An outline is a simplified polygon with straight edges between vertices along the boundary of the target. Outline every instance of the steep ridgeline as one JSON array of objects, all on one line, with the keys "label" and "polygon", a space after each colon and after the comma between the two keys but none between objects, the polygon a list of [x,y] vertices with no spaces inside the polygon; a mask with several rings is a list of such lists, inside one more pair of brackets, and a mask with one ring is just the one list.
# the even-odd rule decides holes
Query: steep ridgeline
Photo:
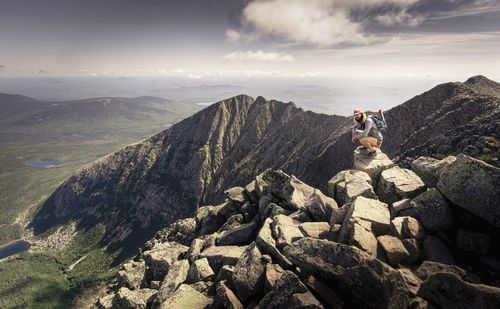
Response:
[{"label": "steep ridgeline", "polygon": [[361,147],[355,150],[353,169],[341,171],[330,180],[325,194],[280,170],[267,169],[244,187],[233,187],[225,191],[226,199],[221,205],[201,207],[193,217],[181,219],[158,232],[134,258],[123,265],[116,280],[108,285],[107,295],[100,297],[94,305],[99,309],[122,308],[184,309],[261,308],[331,308],[335,309],[350,308],[396,309],[409,308],[500,308],[500,254],[498,234],[500,230],[500,209],[496,206],[500,195],[500,169],[462,154],[439,160],[428,157],[420,157],[411,163],[413,170],[399,168],[381,151],[372,157]]},{"label": "steep ridgeline", "polygon": [[[83,227],[100,222],[106,225],[107,241],[124,242],[131,247],[138,246],[158,229],[180,218],[192,215],[200,205],[221,203],[224,188],[243,185],[267,168],[280,169],[287,173],[295,175],[308,184],[324,190],[329,179],[339,171],[350,167],[353,163],[351,153],[355,146],[350,137],[351,117],[319,114],[297,108],[293,103],[283,103],[258,97],[254,100],[244,94],[214,104],[158,134],[136,144],[130,145],[83,168],[67,180],[55,191],[35,217],[31,225],[37,233],[56,225],[75,220]],[[497,84],[482,77],[475,77],[464,83],[452,83],[440,85],[385,113],[390,126],[382,148],[392,157],[398,155],[400,160],[420,152],[432,155],[455,154],[474,139],[485,139],[490,143],[488,157],[492,160],[498,157],[498,118],[499,104]],[[458,146],[456,141],[468,140]],[[477,138],[469,135],[477,131]]]}]

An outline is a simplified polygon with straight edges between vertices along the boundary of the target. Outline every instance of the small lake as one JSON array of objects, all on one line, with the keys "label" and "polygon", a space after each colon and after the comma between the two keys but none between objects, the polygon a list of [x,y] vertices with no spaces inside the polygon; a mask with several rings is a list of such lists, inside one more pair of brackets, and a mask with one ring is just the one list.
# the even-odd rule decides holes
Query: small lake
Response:
[{"label": "small lake", "polygon": [[33,159],[29,159],[31,160],[26,160],[25,163],[26,164],[32,167],[39,168],[49,168],[53,167],[59,163],[58,161],[54,160],[45,160]]},{"label": "small lake", "polygon": [[31,246],[29,242],[22,240],[21,240],[1,248],[0,249],[0,259],[10,256],[14,254],[22,252],[28,250]]}]

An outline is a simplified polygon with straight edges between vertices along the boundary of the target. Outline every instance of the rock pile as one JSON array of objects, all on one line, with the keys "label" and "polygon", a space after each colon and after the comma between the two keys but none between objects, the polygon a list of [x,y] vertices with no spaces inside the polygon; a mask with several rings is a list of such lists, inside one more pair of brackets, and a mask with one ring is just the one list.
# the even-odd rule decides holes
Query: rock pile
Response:
[{"label": "rock pile", "polygon": [[201,207],[193,218],[179,220],[156,234],[134,259],[123,265],[115,284],[110,287],[109,294],[98,301],[97,308],[290,308],[500,308],[500,266],[498,239],[500,224],[499,189],[500,169],[463,155],[438,161],[431,158],[419,158],[412,163],[413,171],[396,166],[381,152],[370,158],[359,147],[354,154],[354,169],[340,172],[329,181],[326,194],[279,170],[266,170],[246,186],[227,189],[225,202],[221,205]]}]

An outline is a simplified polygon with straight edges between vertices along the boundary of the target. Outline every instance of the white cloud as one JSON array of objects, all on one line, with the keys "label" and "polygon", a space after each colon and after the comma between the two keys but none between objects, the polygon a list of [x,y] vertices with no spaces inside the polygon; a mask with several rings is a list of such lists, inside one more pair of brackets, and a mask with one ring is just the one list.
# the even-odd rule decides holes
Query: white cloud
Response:
[{"label": "white cloud", "polygon": [[238,42],[241,38],[241,37],[240,33],[235,30],[231,29],[228,29],[225,34],[226,38],[227,41],[232,42]]},{"label": "white cloud", "polygon": [[250,50],[250,51],[241,52],[239,51],[230,53],[225,55],[224,59],[228,60],[237,61],[259,61],[280,62],[292,62],[295,60],[293,56],[285,53],[277,52],[264,52],[261,50],[254,51]]},{"label": "white cloud", "polygon": [[[347,0],[253,0],[243,9],[243,22],[247,25],[252,27],[257,34],[276,36],[292,42],[324,46],[346,43],[365,44],[371,42],[373,38],[365,33],[364,27],[366,23],[371,21],[378,22],[384,25],[391,25],[409,22],[414,25],[421,21],[418,17],[409,15],[406,10],[418,0],[361,0],[357,1]],[[367,14],[371,20],[356,20],[352,18],[353,13],[372,10],[376,11],[388,6],[392,7],[390,14],[383,10],[379,14],[383,16],[377,20],[376,15]]]}]

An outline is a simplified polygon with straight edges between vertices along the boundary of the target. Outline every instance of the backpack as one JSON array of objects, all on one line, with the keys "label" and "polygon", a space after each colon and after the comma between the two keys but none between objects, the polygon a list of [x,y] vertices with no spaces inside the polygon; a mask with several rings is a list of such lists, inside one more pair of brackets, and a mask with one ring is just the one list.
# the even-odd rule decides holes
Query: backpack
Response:
[{"label": "backpack", "polygon": [[384,117],[377,115],[371,115],[367,117],[369,117],[372,119],[380,132],[384,132],[386,129],[388,127]]}]

